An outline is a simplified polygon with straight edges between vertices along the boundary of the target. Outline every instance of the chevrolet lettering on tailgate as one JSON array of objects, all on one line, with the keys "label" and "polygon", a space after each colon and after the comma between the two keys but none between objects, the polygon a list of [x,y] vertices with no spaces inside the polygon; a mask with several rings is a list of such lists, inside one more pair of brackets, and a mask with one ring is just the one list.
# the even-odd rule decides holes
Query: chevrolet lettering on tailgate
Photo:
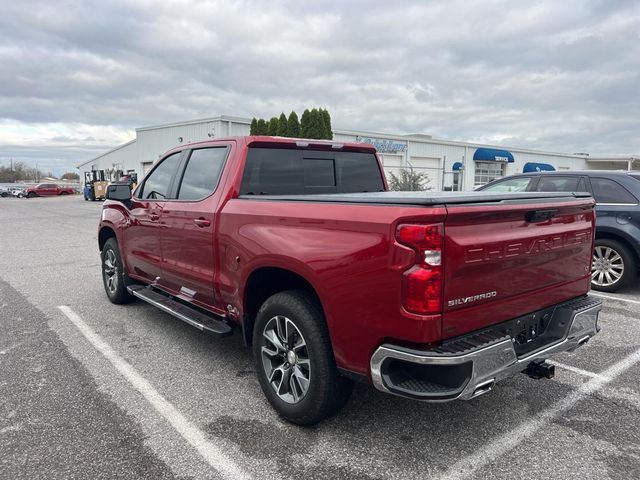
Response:
[{"label": "chevrolet lettering on tailgate", "polygon": [[543,253],[548,251],[555,250],[578,244],[590,243],[592,231],[590,228],[582,231],[573,232],[531,239],[527,241],[507,242],[495,243],[483,246],[468,248],[465,252],[465,263],[475,263],[505,258]]}]

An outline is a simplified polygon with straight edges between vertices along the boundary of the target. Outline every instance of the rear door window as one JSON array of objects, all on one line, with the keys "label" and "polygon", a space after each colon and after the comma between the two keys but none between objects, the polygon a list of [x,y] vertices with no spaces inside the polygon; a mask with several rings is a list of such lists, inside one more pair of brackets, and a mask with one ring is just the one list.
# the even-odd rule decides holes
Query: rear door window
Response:
[{"label": "rear door window", "polygon": [[624,187],[619,183],[611,179],[595,177],[591,177],[590,179],[594,197],[597,203],[604,204],[637,204],[638,200]]},{"label": "rear door window", "polygon": [[381,173],[375,155],[371,153],[322,151],[268,148],[249,148],[240,194],[245,195],[291,195],[321,193],[346,193],[382,191],[384,187]]},{"label": "rear door window", "polygon": [[206,198],[216,190],[226,157],[229,148],[225,147],[218,147],[198,149],[192,151],[186,166],[178,192],[177,198],[181,200],[200,200]]},{"label": "rear door window", "polygon": [[579,189],[582,178],[579,176],[568,176],[548,175],[542,177],[539,182],[537,187],[537,191],[542,192],[572,192],[585,191],[584,181]]}]

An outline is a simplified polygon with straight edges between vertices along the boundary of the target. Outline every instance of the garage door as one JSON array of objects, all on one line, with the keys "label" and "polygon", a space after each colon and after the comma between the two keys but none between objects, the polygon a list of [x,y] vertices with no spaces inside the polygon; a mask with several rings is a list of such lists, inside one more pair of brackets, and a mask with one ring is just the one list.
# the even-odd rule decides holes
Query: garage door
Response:
[{"label": "garage door", "polygon": [[409,160],[410,164],[415,171],[425,174],[429,180],[428,185],[433,190],[441,190],[441,158],[411,156]]},{"label": "garage door", "polygon": [[144,176],[152,167],[153,165],[153,162],[143,162],[142,165],[142,172]]},{"label": "garage door", "polygon": [[397,176],[399,175],[399,172],[402,168],[403,156],[399,155],[385,154],[379,154],[384,167],[385,174],[388,181],[392,172]]}]

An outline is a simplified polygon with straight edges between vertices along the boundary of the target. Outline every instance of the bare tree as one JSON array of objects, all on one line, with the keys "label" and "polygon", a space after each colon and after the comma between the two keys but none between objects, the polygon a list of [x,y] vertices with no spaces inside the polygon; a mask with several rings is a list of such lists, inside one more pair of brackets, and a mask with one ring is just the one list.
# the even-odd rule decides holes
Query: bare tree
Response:
[{"label": "bare tree", "polygon": [[390,190],[399,191],[422,191],[431,190],[430,179],[426,173],[414,171],[414,167],[410,166],[402,169],[398,175],[392,172],[389,173],[388,181]]}]

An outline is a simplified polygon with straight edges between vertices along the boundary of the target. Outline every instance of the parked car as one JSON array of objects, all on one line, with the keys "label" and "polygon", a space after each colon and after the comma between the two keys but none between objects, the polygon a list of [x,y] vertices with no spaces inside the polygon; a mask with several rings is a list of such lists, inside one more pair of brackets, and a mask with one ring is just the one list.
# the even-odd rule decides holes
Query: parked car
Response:
[{"label": "parked car", "polygon": [[24,188],[22,187],[13,187],[9,189],[11,193],[14,197],[21,198],[25,198],[26,196],[26,192]]},{"label": "parked car", "polygon": [[630,284],[636,277],[640,263],[640,172],[586,170],[579,171],[540,172],[516,175],[493,181],[478,190],[486,192],[561,192],[582,191],[589,192],[594,196],[596,203],[596,236],[592,267],[592,288],[599,291],[614,292]]},{"label": "parked car", "polygon": [[26,196],[30,198],[38,196],[50,196],[63,195],[74,194],[75,192],[74,187],[65,187],[55,184],[40,184],[32,187],[29,187],[25,190]]},{"label": "parked car", "polygon": [[19,197],[23,196],[24,191],[23,187],[10,186],[8,187],[0,187],[0,197]]},{"label": "parked car", "polygon": [[380,391],[426,401],[468,400],[491,390],[495,382],[522,370],[534,378],[553,377],[553,366],[543,361],[552,354],[577,348],[597,333],[600,301],[588,295],[594,224],[594,201],[588,193],[472,193],[388,192],[382,168],[372,145],[267,137],[236,137],[180,146],[163,156],[132,194],[129,183],[109,185],[100,223],[98,240],[105,291],[110,301],[119,305],[137,297],[205,332],[228,336],[236,326],[254,352],[256,371],[263,393],[283,418],[303,426],[315,423],[339,411],[350,395],[353,378],[372,383]]}]

